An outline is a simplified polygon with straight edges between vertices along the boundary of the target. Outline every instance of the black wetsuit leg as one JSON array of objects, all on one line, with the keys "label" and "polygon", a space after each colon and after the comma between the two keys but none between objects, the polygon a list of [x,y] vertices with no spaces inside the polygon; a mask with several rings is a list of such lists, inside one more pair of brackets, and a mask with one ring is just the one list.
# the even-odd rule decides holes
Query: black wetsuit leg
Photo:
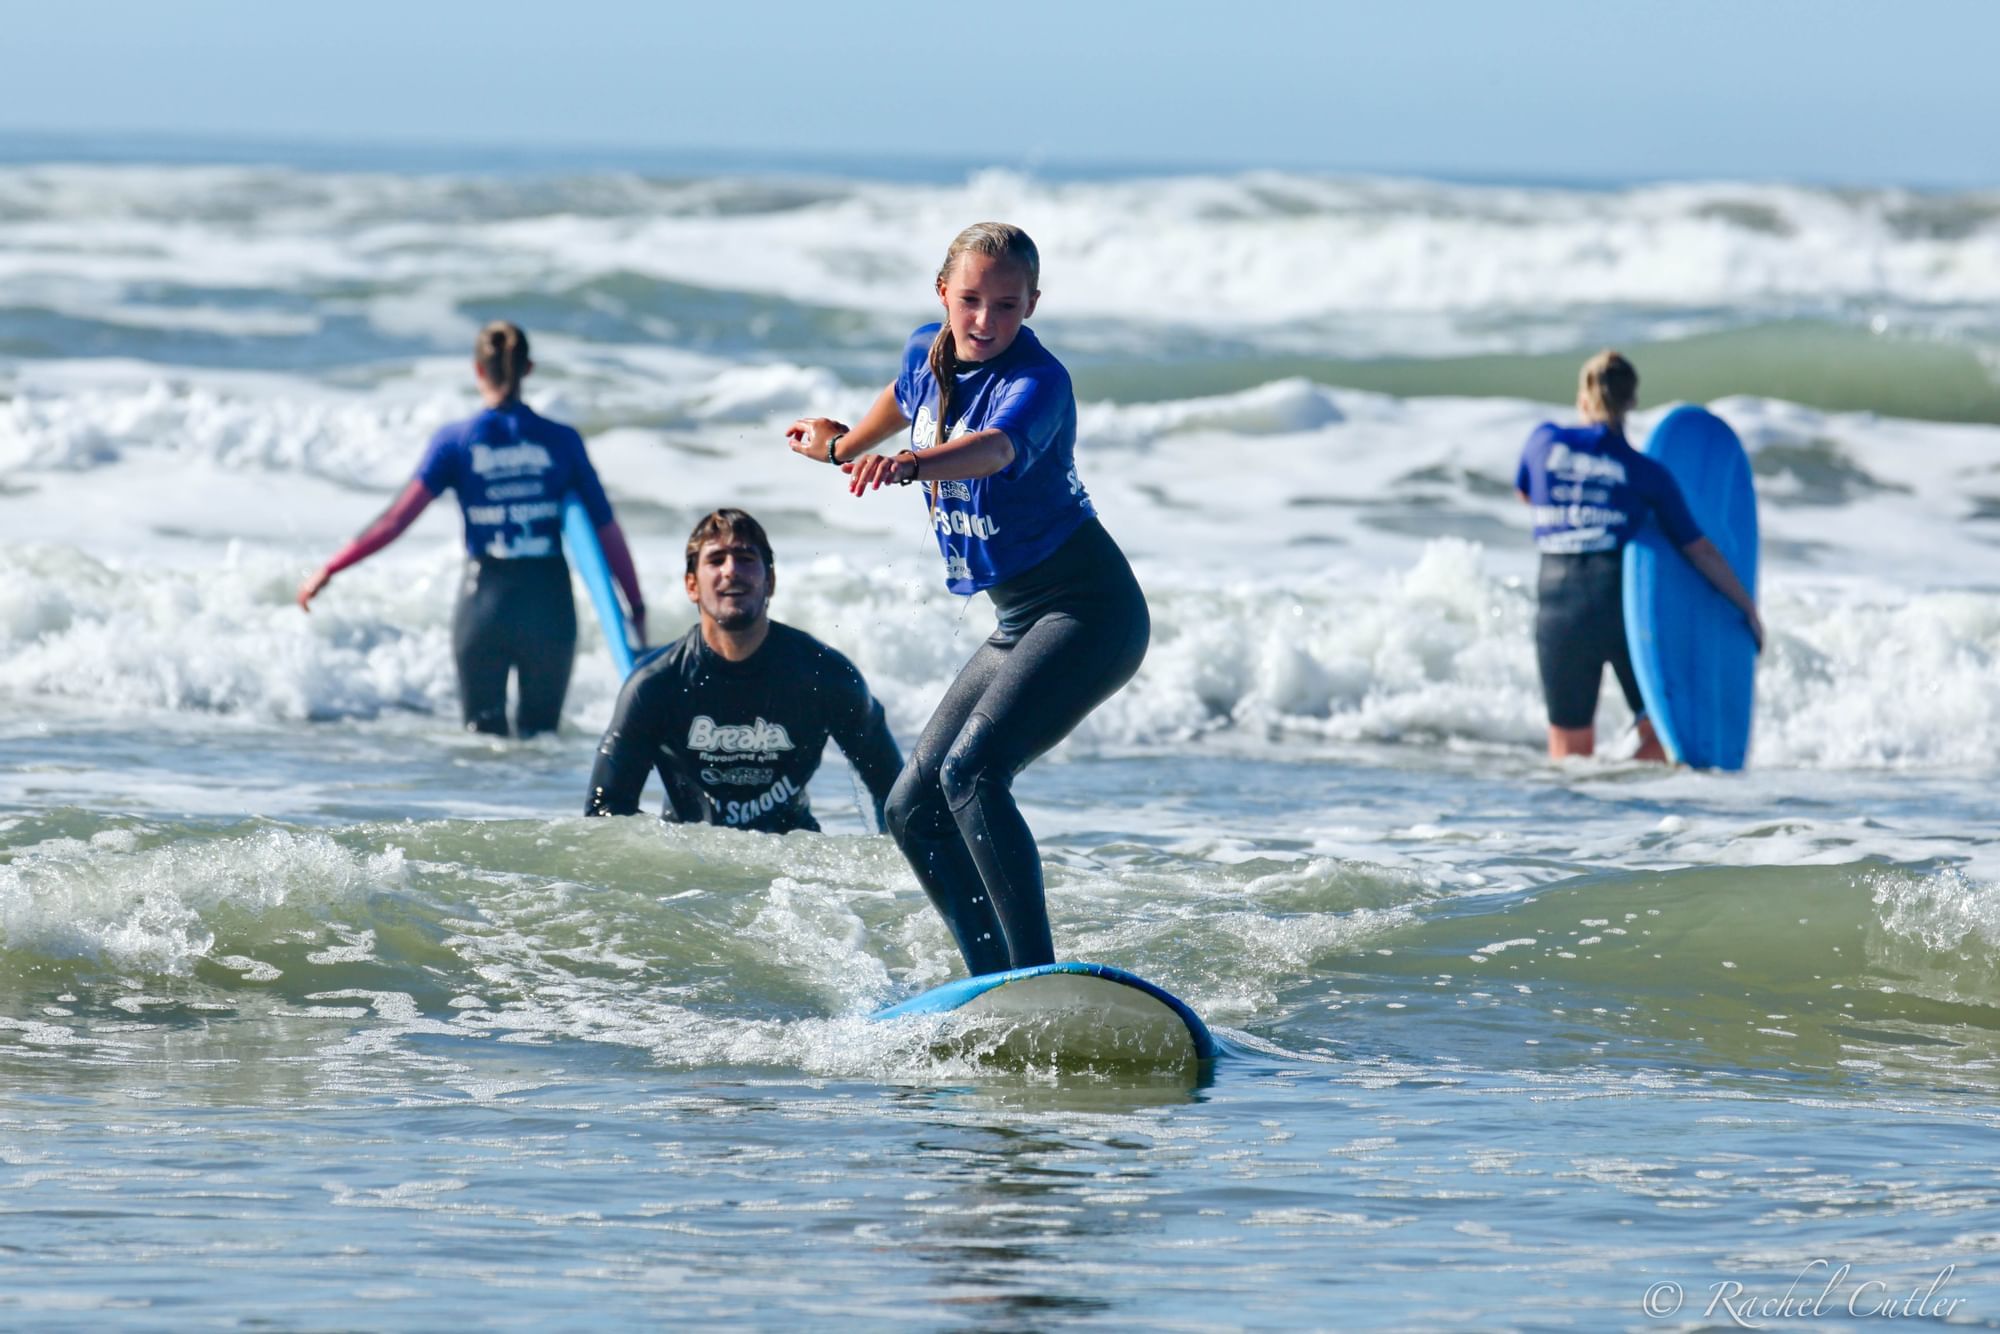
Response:
[{"label": "black wetsuit leg", "polygon": [[575,656],[578,625],[567,562],[559,558],[533,562],[541,568],[531,579],[532,589],[523,596],[523,607],[514,620],[512,646],[518,690],[516,733],[523,738],[558,730]]},{"label": "black wetsuit leg", "polygon": [[1618,628],[1610,651],[1609,660],[1627,705],[1635,720],[1644,718],[1646,710],[1631,657],[1629,643],[1624,628],[1621,597],[1620,611],[1617,618]]},{"label": "black wetsuit leg", "polygon": [[1536,633],[1537,655],[1549,723],[1555,727],[1578,728],[1592,726],[1604,667],[1610,665],[1635,716],[1644,712],[1625,632],[1622,601],[1622,554],[1616,551],[1573,555],[1544,554],[1539,565]]},{"label": "black wetsuit leg", "polygon": [[577,623],[566,560],[553,557],[509,560],[478,559],[468,563],[454,619],[454,649],[466,728],[483,733],[507,735],[506,700],[508,674],[517,672],[519,692],[517,731],[523,737],[554,730],[559,722],[574,656]]},{"label": "black wetsuit leg", "polygon": [[453,647],[459,682],[463,719],[466,730],[499,735],[507,735],[506,690],[511,661],[496,642],[504,623],[503,592],[504,579],[497,561],[473,559],[465,566],[453,624]]},{"label": "black wetsuit leg", "polygon": [[1142,592],[1116,545],[1094,520],[1040,566],[994,590],[1002,627],[978,650],[953,683],[911,755],[888,803],[888,823],[975,974],[1054,961],[1038,848],[1010,793],[1015,774],[1058,742],[1137,672],[1150,638],[1150,621]]},{"label": "black wetsuit leg", "polygon": [[983,643],[952,683],[908,758],[885,806],[885,821],[933,905],[949,927],[972,976],[1004,971],[1011,966],[1006,936],[984,888],[981,874],[943,797],[940,773],[944,758],[1006,656],[1003,649]]}]

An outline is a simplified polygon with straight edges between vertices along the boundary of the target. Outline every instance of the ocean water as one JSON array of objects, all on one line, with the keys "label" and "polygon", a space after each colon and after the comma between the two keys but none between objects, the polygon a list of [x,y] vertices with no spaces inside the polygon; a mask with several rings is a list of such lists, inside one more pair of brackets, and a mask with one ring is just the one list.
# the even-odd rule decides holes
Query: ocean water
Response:
[{"label": "ocean water", "polygon": [[[354,153],[291,161],[52,144],[0,164],[0,1322],[19,1327],[630,1328],[667,1323],[935,1328],[1609,1328],[2000,1320],[2000,818],[2000,566],[2000,198],[1717,182],[1582,189],[1247,173],[1136,177],[799,165],[447,164]],[[949,596],[912,493],[853,498],[779,438],[802,411],[853,417],[888,378],[950,234],[989,215],[1026,224],[1045,253],[1040,333],[1077,371],[1083,478],[1149,591],[1156,637],[1140,677],[1017,785],[1044,852],[1059,952],[1133,968],[1192,1002],[1228,1046],[1208,1074],[1005,1061],[977,1033],[865,1022],[872,1008],[957,974],[956,954],[890,843],[866,833],[851,774],[832,754],[812,790],[827,834],[780,838],[576,816],[615,680],[587,633],[561,736],[517,744],[460,733],[448,650],[458,523],[447,504],[299,614],[297,581],[385,504],[437,424],[472,410],[469,335],[487,317],[517,318],[536,342],[529,401],[586,429],[666,637],[688,622],[673,588],[689,524],[723,502],[758,513],[778,546],[778,614],[854,658],[907,744],[992,615]],[[1651,421],[1677,397],[1710,402],[1750,447],[1763,500],[1765,651],[1751,770],[1720,776],[1638,766],[1616,689],[1603,696],[1600,759],[1544,761],[1527,526],[1511,485],[1520,440],[1568,399],[1581,355],[1610,340],[1634,352]]]}]

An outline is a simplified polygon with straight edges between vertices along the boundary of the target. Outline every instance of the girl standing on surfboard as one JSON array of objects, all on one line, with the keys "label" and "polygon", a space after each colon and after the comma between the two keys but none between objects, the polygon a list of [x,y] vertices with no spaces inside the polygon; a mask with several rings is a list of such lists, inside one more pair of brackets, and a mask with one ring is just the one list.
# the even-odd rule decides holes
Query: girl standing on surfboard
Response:
[{"label": "girl standing on surfboard", "polygon": [[[1010,793],[1014,776],[1132,678],[1144,657],[1151,629],[1146,602],[1128,562],[1097,518],[1074,465],[1077,412],[1068,372],[1024,324],[1038,304],[1039,252],[1024,231],[1009,224],[981,223],[965,229],[950,245],[934,285],[946,319],[917,329],[906,345],[900,372],[854,427],[824,417],[802,418],[786,430],[791,449],[810,460],[841,466],[856,497],[890,482],[921,485],[953,593],[990,595],[999,626],[962,669],[924,730],[887,801],[886,822],[975,975],[1054,962],[1038,848]],[[909,446],[890,456],[868,452],[907,429]]]},{"label": "girl standing on surfboard", "polygon": [[454,619],[454,648],[465,726],[476,732],[507,735],[506,700],[509,671],[518,677],[517,732],[524,737],[557,728],[571,670],[577,627],[569,570],[560,546],[564,495],[576,492],[595,527],[606,558],[626,598],[634,629],[644,642],[644,605],[630,551],[577,431],[536,414],[519,399],[521,381],[533,368],[526,335],[514,324],[495,320],[476,339],[474,367],[485,409],[437,431],[413,478],[381,516],[301,585],[296,600],[304,611],[336,574],[393,542],[445,488],[453,489],[463,512],[468,561]]},{"label": "girl standing on surfboard", "polygon": [[1604,665],[1611,665],[1637,721],[1641,744],[1635,758],[1665,762],[1666,754],[1643,707],[1624,628],[1622,551],[1651,513],[1677,548],[1745,617],[1760,650],[1764,632],[1755,604],[1719,550],[1701,532],[1675,480],[1662,465],[1635,450],[1624,438],[1624,420],[1636,403],[1639,376],[1629,360],[1608,349],[1584,363],[1576,402],[1584,426],[1539,425],[1525,444],[1517,474],[1517,490],[1533,511],[1536,542],[1541,554],[1538,584],[1537,653],[1549,724],[1547,749],[1553,759],[1594,753],[1594,715]]}]

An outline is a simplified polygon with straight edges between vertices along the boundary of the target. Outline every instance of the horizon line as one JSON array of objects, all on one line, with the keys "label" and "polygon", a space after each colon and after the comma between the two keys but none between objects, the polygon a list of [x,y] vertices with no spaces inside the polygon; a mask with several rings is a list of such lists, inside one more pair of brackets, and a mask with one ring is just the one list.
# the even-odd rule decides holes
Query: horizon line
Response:
[{"label": "horizon line", "polygon": [[1033,152],[984,158],[925,152],[560,140],[530,142],[405,136],[350,136],[328,133],[85,128],[0,124],[0,166],[77,165],[282,166],[307,170],[386,171],[396,173],[551,175],[582,171],[672,169],[937,182],[986,170],[1009,170],[1061,180],[1239,175],[1263,172],[1368,179],[1412,179],[1447,184],[1561,189],[1600,192],[1656,185],[1706,183],[1828,189],[1900,189],[1923,193],[1984,193],[2000,187],[1963,181],[1881,180],[1689,170],[1626,174],[1421,164],[1341,163],[1279,158],[1230,162],[1210,159],[1127,158]]}]

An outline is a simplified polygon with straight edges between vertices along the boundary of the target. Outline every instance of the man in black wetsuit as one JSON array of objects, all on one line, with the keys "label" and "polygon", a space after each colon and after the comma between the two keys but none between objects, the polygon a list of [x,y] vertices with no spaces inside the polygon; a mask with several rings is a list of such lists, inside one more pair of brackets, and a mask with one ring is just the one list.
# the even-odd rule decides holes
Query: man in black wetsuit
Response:
[{"label": "man in black wetsuit", "polygon": [[882,808],[902,766],[902,756],[860,672],[843,656],[799,630],[768,619],[768,603],[775,586],[772,549],[761,525],[741,509],[719,509],[698,522],[687,543],[685,585],[701,619],[680,641],[645,658],[626,682],[593,765],[586,815],[635,814],[649,772],[658,769],[668,794],[661,818],[778,833],[818,829],[804,791],[829,737],[836,741],[873,796],[876,827],[882,829]]}]

